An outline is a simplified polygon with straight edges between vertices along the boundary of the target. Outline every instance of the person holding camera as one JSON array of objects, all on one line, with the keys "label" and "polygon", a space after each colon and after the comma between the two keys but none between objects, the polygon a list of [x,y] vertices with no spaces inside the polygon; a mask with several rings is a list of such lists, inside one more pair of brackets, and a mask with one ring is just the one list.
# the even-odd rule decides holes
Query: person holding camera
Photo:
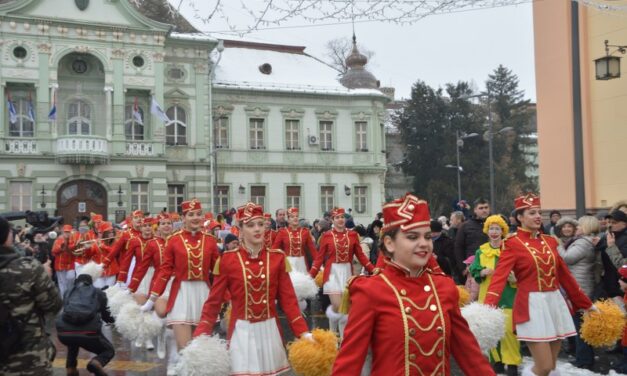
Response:
[{"label": "person holding camera", "polygon": [[61,309],[62,301],[58,290],[51,278],[50,261],[43,265],[33,257],[21,257],[13,248],[13,238],[10,234],[10,226],[8,221],[0,216],[0,325],[3,334],[0,338],[0,375],[7,376],[52,376],[52,362],[56,351],[45,330],[44,315],[55,314]]}]

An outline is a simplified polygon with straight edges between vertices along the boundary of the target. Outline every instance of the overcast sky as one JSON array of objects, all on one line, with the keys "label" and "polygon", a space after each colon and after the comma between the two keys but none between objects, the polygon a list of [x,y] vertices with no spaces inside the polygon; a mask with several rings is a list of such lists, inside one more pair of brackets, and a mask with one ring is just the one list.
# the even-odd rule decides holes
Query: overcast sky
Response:
[{"label": "overcast sky", "polygon": [[[368,67],[380,81],[382,85],[396,87],[396,98],[409,97],[412,84],[418,80],[422,80],[435,87],[461,80],[472,81],[480,91],[489,73],[500,64],[510,68],[520,78],[520,86],[525,92],[527,98],[535,101],[535,90],[532,6],[530,2],[526,4],[431,16],[412,25],[404,26],[379,22],[359,23],[355,25],[358,42],[374,52],[375,56]],[[327,41],[339,37],[351,37],[353,27],[349,24],[339,25],[257,31],[246,35],[245,39],[271,43],[280,43],[306,46],[306,53],[325,59],[325,45]],[[180,12],[202,32],[224,30],[224,24],[216,20],[208,25],[194,19],[194,12],[184,0]],[[234,23],[246,22],[246,17],[238,7],[232,7],[226,10]],[[196,1],[194,6],[208,13],[213,2]],[[304,21],[295,19],[283,26],[308,24]],[[180,0],[170,0],[176,7]],[[216,36],[225,38],[225,34]]]}]

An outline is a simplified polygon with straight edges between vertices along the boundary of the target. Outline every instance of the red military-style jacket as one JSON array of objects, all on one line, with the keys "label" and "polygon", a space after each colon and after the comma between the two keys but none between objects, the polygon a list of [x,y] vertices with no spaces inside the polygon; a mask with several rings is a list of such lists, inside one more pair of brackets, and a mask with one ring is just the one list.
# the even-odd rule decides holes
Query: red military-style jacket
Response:
[{"label": "red military-style jacket", "polygon": [[327,282],[329,277],[332,263],[351,263],[355,255],[359,261],[366,269],[370,273],[374,270],[374,266],[364,254],[359,243],[359,237],[357,233],[351,230],[347,230],[340,232],[334,229],[324,232],[319,241],[319,250],[310,271],[310,274],[314,279],[324,261],[325,265],[323,282]]},{"label": "red military-style jacket", "polygon": [[277,236],[277,231],[275,230],[269,229],[264,232],[264,246],[267,248],[275,248],[277,247],[273,247],[274,242]]},{"label": "red military-style jacket", "polygon": [[165,251],[164,260],[158,272],[158,276],[151,289],[151,295],[156,296],[160,296],[164,291],[171,276],[174,275],[174,280],[172,284],[167,306],[166,311],[170,312],[173,306],[182,281],[205,281],[209,286],[210,282],[209,277],[219,256],[216,239],[213,236],[200,231],[193,234],[186,230],[181,230],[170,236],[167,240]]},{"label": "red military-style jacket", "polygon": [[127,251],[128,243],[131,238],[137,237],[141,237],[141,231],[131,228],[122,232],[118,238],[113,245],[110,252],[105,259],[105,264],[109,263],[114,259],[118,260],[119,263],[123,254]]},{"label": "red military-style jacket", "polygon": [[88,241],[96,239],[95,235],[91,230],[83,234],[79,234],[81,233],[77,231],[72,233],[74,244],[75,242],[75,247],[74,251],[83,248],[88,248],[82,254],[78,254],[74,253],[74,262],[83,265],[89,262],[88,249],[91,248],[92,243]]},{"label": "red military-style jacket", "polygon": [[351,376],[360,374],[368,349],[372,348],[371,376],[450,375],[450,356],[452,355],[465,375],[479,376],[495,375],[494,371],[482,353],[477,342],[461,313],[458,303],[458,291],[453,280],[441,272],[436,272],[426,266],[418,277],[410,277],[408,270],[393,262],[389,262],[381,273],[368,277],[363,276],[352,279],[349,285],[350,309],[342,343],[333,367],[332,376]]},{"label": "red military-style jacket", "polygon": [[157,277],[158,271],[163,263],[166,244],[166,240],[161,237],[156,237],[149,240],[146,244],[144,255],[140,263],[136,263],[129,286],[128,287],[131,292],[135,292],[139,286],[139,285],[145,276],[150,266],[154,266],[155,272],[153,275],[150,286],[153,287]]},{"label": "red military-style jacket", "polygon": [[515,235],[505,240],[504,246],[487,292],[484,304],[496,306],[500,299],[501,294],[510,272],[514,272],[517,282],[517,290],[513,310],[513,318],[514,324],[523,323],[530,319],[528,301],[530,292],[541,292],[554,291],[562,287],[566,292],[575,309],[589,309],[593,304],[580,288],[576,281],[572,276],[567,266],[560,256],[557,250],[558,243],[556,239],[550,236],[541,234],[535,234],[520,228]]},{"label": "red military-style jacket", "polygon": [[245,320],[251,322],[259,322],[275,318],[278,326],[278,318],[275,300],[279,303],[295,336],[299,336],[308,331],[307,325],[300,311],[292,283],[288,272],[289,268],[285,254],[281,250],[263,248],[256,258],[251,257],[244,247],[238,249],[224,252],[216,266],[215,280],[209,296],[203,307],[201,320],[193,336],[204,334],[212,334],[214,324],[227,292],[230,293],[232,307],[227,338],[231,338],[237,320]]},{"label": "red military-style jacket", "polygon": [[74,256],[72,252],[75,248],[75,236],[71,234],[66,240],[63,236],[58,237],[53,244],[52,253],[55,258],[54,261],[54,270],[59,271],[63,271],[74,270],[75,267],[74,262]]},{"label": "red military-style jacket", "polygon": [[133,257],[135,257],[135,266],[141,263],[144,257],[145,253],[145,249],[148,242],[152,237],[145,239],[141,235],[130,238],[127,244],[127,250],[121,255],[119,263],[120,265],[120,271],[118,274],[117,281],[122,283],[126,282],[128,274]]},{"label": "red military-style jacket", "polygon": [[105,245],[100,241],[93,244],[87,251],[87,257],[92,261],[99,264],[103,264],[104,268],[102,276],[105,277],[114,276],[118,274],[120,269],[118,262],[114,259],[106,266],[104,261],[106,257],[111,251],[112,246]]},{"label": "red military-style jacket", "polygon": [[296,230],[289,227],[278,229],[276,238],[272,246],[273,249],[282,249],[287,256],[292,257],[301,257],[306,256],[306,252],[308,251],[311,260],[315,260],[318,252],[310,232],[307,228],[299,227]]}]

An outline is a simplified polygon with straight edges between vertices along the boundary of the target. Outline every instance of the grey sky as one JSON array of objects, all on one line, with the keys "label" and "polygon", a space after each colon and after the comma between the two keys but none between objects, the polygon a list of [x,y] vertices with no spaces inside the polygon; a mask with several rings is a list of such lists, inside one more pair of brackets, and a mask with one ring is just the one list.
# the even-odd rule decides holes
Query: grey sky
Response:
[{"label": "grey sky", "polygon": [[[474,82],[478,89],[483,89],[487,75],[501,63],[512,70],[519,76],[521,87],[528,98],[535,100],[532,4],[526,4],[432,16],[411,25],[404,26],[379,22],[356,23],[356,34],[359,43],[376,53],[369,68],[377,77],[383,86],[394,86],[398,97],[409,97],[412,85],[418,78],[433,86],[442,86],[448,82],[463,80]],[[351,36],[353,27],[349,24],[340,25],[256,31],[246,35],[244,39],[262,42],[302,45],[307,47],[306,52],[320,58],[324,58],[326,41],[339,37]],[[194,20],[194,13],[184,0],[180,12],[202,31],[225,30],[224,25],[217,20],[210,25]],[[240,9],[234,7],[226,10],[231,20],[240,24],[247,19]],[[194,6],[208,13],[210,5],[197,1]],[[304,25],[304,21],[295,19],[283,26]],[[176,6],[179,1],[169,0]],[[222,34],[218,36],[228,38]]]}]

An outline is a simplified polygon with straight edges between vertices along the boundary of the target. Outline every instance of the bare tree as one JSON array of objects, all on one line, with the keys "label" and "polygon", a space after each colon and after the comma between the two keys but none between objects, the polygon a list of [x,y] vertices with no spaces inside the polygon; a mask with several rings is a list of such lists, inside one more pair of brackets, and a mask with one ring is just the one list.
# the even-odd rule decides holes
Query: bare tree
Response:
[{"label": "bare tree", "polygon": [[[346,59],[351,53],[353,44],[351,38],[347,37],[342,38],[338,38],[330,40],[325,44],[326,52],[326,56],[328,59],[328,64],[342,74],[346,73],[348,69],[346,65]],[[358,43],[357,47],[360,53],[366,56],[370,62],[375,53]]]}]

